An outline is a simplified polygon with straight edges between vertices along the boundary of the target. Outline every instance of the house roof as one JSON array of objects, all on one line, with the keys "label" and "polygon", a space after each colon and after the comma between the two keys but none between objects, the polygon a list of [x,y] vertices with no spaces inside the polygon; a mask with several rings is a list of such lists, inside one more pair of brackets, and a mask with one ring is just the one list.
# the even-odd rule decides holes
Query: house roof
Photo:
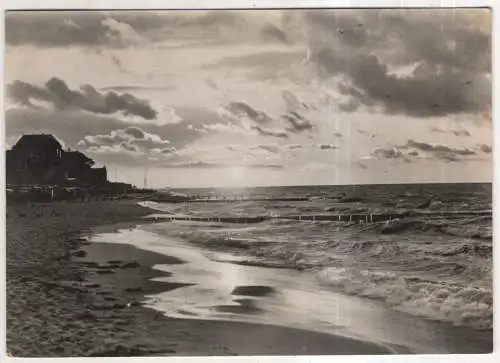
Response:
[{"label": "house roof", "polygon": [[12,148],[13,150],[21,148],[40,148],[63,149],[60,143],[53,135],[47,134],[30,134],[28,135],[23,135],[16,143]]},{"label": "house roof", "polygon": [[78,164],[82,163],[90,165],[94,165],[94,161],[79,151],[65,151],[63,155],[63,162],[70,164]]}]

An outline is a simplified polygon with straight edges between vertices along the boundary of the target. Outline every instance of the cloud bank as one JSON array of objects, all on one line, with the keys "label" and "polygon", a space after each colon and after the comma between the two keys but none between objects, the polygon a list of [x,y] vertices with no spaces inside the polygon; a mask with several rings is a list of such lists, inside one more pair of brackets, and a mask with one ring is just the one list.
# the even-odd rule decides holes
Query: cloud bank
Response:
[{"label": "cloud bank", "polygon": [[96,153],[119,153],[141,155],[157,154],[162,155],[168,155],[173,153],[177,150],[170,146],[170,141],[153,134],[148,133],[137,127],[129,127],[125,129],[114,130],[107,134],[89,135],[78,143],[78,147]]},{"label": "cloud bank", "polygon": [[148,101],[137,98],[129,93],[120,94],[112,91],[105,93],[100,92],[90,85],[83,85],[80,91],[71,90],[63,80],[54,77],[47,81],[44,86],[35,85],[17,80],[7,86],[8,95],[12,101],[21,105],[34,108],[39,107],[33,102],[40,101],[45,102],[56,108],[61,110],[70,109],[78,109],[101,114],[111,114],[117,112],[121,112],[125,115],[134,115],[149,120],[156,119],[158,112],[152,108]]},{"label": "cloud bank", "polygon": [[[423,10],[350,10],[340,11],[316,10],[306,12],[305,17],[309,30],[310,60],[317,68],[322,77],[339,77],[345,80],[339,88],[341,94],[349,96],[353,101],[342,106],[345,111],[356,111],[359,106],[378,105],[389,114],[404,114],[416,117],[440,116],[465,112],[481,112],[491,108],[491,32],[482,31],[469,15],[474,11],[438,10],[427,9]],[[488,19],[486,10],[476,10],[484,21]]]}]

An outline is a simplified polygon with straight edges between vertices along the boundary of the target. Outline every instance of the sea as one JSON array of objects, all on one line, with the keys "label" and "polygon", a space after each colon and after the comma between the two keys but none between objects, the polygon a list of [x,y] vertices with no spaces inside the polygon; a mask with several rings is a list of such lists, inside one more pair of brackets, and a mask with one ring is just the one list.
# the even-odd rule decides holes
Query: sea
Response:
[{"label": "sea", "polygon": [[[209,199],[231,199],[217,202],[177,203],[143,202],[160,216],[178,217],[182,220],[145,224],[132,231],[123,230],[115,242],[133,241],[140,247],[175,256],[188,262],[184,265],[157,266],[172,275],[166,281],[187,283],[187,287],[150,297],[149,303],[154,308],[176,318],[223,319],[277,324],[341,334],[408,347],[411,352],[433,353],[475,352],[491,345],[493,320],[492,271],[492,184],[469,183],[465,184],[431,184],[324,186],[292,186],[280,187],[175,189],[174,192]],[[371,222],[370,218],[356,222],[321,217],[343,215],[407,215],[401,218]],[[216,222],[212,217],[234,217],[236,223]],[[211,217],[210,222],[184,220],[189,217]],[[253,222],[240,222],[248,217],[263,217]]]}]

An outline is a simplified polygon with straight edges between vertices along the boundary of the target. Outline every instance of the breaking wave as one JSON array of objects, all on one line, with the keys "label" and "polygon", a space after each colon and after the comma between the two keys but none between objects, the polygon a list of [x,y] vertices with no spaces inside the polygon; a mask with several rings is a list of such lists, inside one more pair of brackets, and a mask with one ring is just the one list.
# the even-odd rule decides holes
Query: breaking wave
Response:
[{"label": "breaking wave", "polygon": [[[488,188],[481,185],[461,185],[452,188],[448,186],[406,186],[398,193],[384,186],[368,186],[365,196],[348,200],[334,197],[339,193],[332,188],[331,197],[310,199],[306,202],[243,201],[234,203],[204,203],[187,205],[155,203],[147,205],[169,215],[200,217],[222,217],[221,222],[181,221],[154,224],[147,227],[157,232],[176,236],[202,248],[223,252],[234,257],[225,262],[256,266],[302,270],[312,274],[327,288],[368,298],[380,300],[396,309],[410,314],[480,329],[492,329],[492,236],[491,195]],[[292,217],[303,213],[309,216],[323,217],[340,213],[384,213],[403,214],[402,218],[370,223],[353,223],[330,220],[297,220]],[[272,195],[295,195],[299,189],[277,188]],[[259,217],[254,223],[229,223],[225,217],[240,220]]]},{"label": "breaking wave", "polygon": [[322,283],[348,294],[381,300],[393,306],[398,310],[415,315],[437,320],[451,322],[456,325],[466,325],[478,329],[491,329],[493,318],[493,300],[491,288],[470,286],[433,281],[417,278],[405,278],[393,272],[387,272],[363,270],[356,270],[345,268],[326,268],[317,273],[318,280]]}]

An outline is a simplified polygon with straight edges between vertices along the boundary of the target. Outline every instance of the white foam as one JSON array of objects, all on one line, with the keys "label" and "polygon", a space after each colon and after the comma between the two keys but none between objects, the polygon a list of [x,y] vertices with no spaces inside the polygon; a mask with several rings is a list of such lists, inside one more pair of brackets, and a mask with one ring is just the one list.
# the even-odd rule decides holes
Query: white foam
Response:
[{"label": "white foam", "polygon": [[398,310],[414,315],[452,323],[459,326],[468,326],[478,329],[492,329],[492,316],[493,312],[491,288],[466,286],[441,282],[425,281],[414,279],[409,280],[393,272],[372,271],[343,268],[326,268],[317,273],[318,280],[322,283],[335,288],[345,293],[381,300],[392,305]]}]

